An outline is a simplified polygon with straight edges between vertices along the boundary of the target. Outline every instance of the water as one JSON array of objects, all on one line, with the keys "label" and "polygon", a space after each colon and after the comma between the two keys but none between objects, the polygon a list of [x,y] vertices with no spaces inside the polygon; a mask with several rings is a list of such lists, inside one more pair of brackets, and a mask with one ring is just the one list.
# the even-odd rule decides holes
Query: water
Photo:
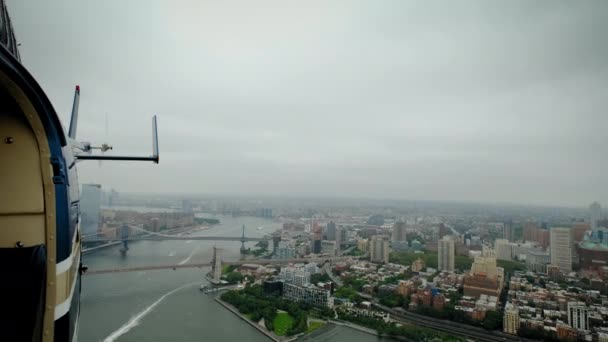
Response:
[{"label": "water", "polygon": [[[79,324],[79,341],[191,341],[195,340],[218,341],[237,341],[268,342],[268,338],[214,301],[212,296],[203,294],[198,289],[204,281],[203,276],[210,268],[194,269],[163,270],[113,274],[85,275],[82,283],[81,316]],[[84,262],[91,270],[98,269],[164,264],[202,263],[211,261],[213,244],[222,249],[223,260],[238,260],[240,242],[206,241],[190,241],[141,241],[130,243],[127,257],[121,257],[117,246],[106,249],[84,256]],[[246,236],[261,236],[281,227],[278,223],[255,217],[218,217],[221,221],[220,225],[192,234],[200,236],[240,236],[242,223],[246,225]],[[337,327],[308,340],[315,341],[347,341],[352,342],[377,341],[376,337],[347,328]],[[253,243],[247,243],[246,247],[255,247]],[[262,230],[256,229],[264,225]]]}]

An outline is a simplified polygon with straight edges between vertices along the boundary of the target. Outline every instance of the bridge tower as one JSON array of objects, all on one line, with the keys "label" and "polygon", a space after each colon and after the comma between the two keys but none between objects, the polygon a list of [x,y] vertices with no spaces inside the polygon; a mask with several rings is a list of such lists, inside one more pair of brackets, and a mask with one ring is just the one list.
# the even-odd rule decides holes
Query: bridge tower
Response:
[{"label": "bridge tower", "polygon": [[118,233],[120,239],[122,240],[123,246],[120,250],[121,255],[124,257],[129,249],[128,245],[129,231],[129,227],[125,224],[119,228],[117,233]]},{"label": "bridge tower", "polygon": [[211,272],[211,279],[208,280],[213,284],[220,284],[221,279],[222,269],[221,257],[219,253],[219,249],[214,246],[213,249],[212,267]]},{"label": "bridge tower", "polygon": [[245,236],[245,226],[243,223],[242,228],[241,245],[240,252],[242,255],[246,253],[245,244],[246,239]]}]

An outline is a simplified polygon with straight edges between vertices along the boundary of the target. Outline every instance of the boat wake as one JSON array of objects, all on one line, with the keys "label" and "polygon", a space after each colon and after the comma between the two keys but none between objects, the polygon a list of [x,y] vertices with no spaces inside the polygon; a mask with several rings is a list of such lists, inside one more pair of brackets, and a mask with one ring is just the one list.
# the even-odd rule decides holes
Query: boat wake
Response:
[{"label": "boat wake", "polygon": [[195,285],[199,284],[199,281],[194,283],[189,283],[181,286],[166,293],[159,298],[153,303],[132,317],[124,324],[104,339],[104,342],[114,342],[116,339],[125,334],[135,327],[140,324],[141,320],[151,312],[158,305],[166,298],[171,295],[185,288]]},{"label": "boat wake", "polygon": [[178,263],[178,265],[182,265],[187,263],[191,260],[195,253],[199,251],[200,246],[196,248],[192,250],[192,251],[188,257],[182,260]]}]

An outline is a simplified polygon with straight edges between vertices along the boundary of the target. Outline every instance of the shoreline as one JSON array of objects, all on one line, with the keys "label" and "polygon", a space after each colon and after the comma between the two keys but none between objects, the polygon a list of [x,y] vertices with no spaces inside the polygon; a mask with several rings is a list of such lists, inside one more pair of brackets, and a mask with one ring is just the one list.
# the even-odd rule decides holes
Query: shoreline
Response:
[{"label": "shoreline", "polygon": [[255,322],[252,321],[239,312],[238,310],[228,303],[224,302],[217,295],[214,300],[217,302],[239,317],[239,318],[248,323],[266,336],[272,340],[276,342],[286,342],[295,341],[300,335],[296,335],[291,337],[282,337],[278,336],[273,333],[268,331],[266,328],[261,326]]},{"label": "shoreline", "polygon": [[375,336],[380,337],[386,337],[386,336],[379,334],[376,330],[362,326],[353,323],[341,321],[331,320],[329,320],[329,323],[350,328],[356,330]]},{"label": "shoreline", "polygon": [[[251,320],[242,314],[234,307],[230,304],[223,301],[217,296],[213,299],[217,302],[233,313],[238,317],[251,325],[270,339],[276,342],[284,342],[301,341],[304,337],[304,341],[309,334],[300,334],[289,337],[278,336],[273,333],[268,331],[266,328]],[[384,335],[377,332],[376,330],[352,323],[343,321],[330,320],[327,321],[326,326],[321,328],[315,335],[313,331],[314,337],[321,337],[326,333],[332,330],[332,326],[340,326],[348,328],[374,336],[388,340],[395,339],[394,337]],[[404,340],[409,341],[406,339],[395,338],[398,340]]]}]

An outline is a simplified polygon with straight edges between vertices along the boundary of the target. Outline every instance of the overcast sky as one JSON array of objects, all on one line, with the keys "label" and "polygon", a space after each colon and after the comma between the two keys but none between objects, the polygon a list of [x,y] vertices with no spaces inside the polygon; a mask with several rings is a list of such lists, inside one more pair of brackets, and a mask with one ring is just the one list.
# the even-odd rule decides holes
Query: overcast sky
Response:
[{"label": "overcast sky", "polygon": [[82,85],[78,138],[100,143],[108,140],[114,147],[114,154],[151,154],[151,115],[158,114],[161,163],[83,162],[79,164],[80,182],[96,182],[121,191],[324,196],[483,201],[586,206],[596,199],[608,205],[608,1],[285,1],[7,1],[21,47],[22,62],[39,81],[67,128],[75,83]]}]

